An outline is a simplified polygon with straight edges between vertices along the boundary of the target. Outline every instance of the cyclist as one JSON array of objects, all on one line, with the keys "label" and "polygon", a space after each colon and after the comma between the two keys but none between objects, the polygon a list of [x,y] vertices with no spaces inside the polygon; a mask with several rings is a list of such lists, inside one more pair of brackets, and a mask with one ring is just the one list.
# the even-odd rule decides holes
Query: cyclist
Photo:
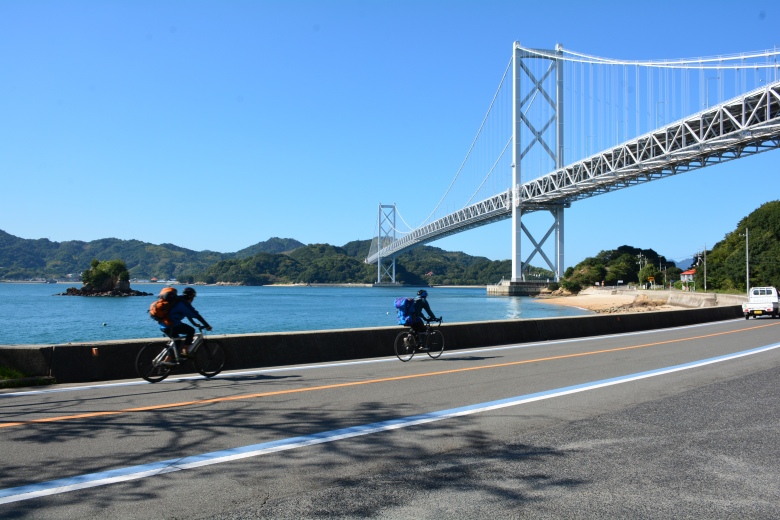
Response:
[{"label": "cyclist", "polygon": [[[185,355],[187,354],[187,349],[193,342],[195,331],[193,327],[183,322],[184,318],[188,318],[190,322],[199,327],[201,326],[210,332],[212,328],[193,306],[192,303],[196,295],[196,291],[192,287],[188,287],[183,290],[182,295],[168,313],[168,317],[171,323],[170,327],[161,323],[162,331],[173,337],[177,337],[182,334],[186,336],[180,352]],[[201,322],[196,322],[195,318]]]},{"label": "cyclist", "polygon": [[412,322],[411,327],[415,335],[420,332],[425,332],[425,326],[422,320],[424,316],[422,312],[424,309],[428,315],[427,319],[430,321],[433,320],[437,320],[427,301],[428,292],[422,289],[417,292],[417,296],[414,300],[414,313],[412,317]]}]

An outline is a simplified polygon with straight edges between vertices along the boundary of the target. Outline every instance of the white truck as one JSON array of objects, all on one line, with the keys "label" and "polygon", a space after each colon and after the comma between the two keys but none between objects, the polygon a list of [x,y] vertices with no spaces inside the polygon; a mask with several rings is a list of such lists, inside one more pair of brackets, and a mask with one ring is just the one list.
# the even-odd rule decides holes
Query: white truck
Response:
[{"label": "white truck", "polygon": [[756,317],[762,315],[769,315],[774,318],[780,316],[780,301],[778,297],[778,290],[774,287],[754,287],[750,289],[747,302],[742,304],[742,310],[746,320],[752,316]]}]

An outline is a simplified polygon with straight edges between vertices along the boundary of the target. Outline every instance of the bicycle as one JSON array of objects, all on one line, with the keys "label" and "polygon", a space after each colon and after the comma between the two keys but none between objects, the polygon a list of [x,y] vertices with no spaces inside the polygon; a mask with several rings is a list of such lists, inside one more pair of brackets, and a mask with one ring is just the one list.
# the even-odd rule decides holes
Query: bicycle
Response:
[{"label": "bicycle", "polygon": [[203,332],[204,327],[198,327],[199,330],[187,354],[181,354],[179,344],[182,338],[178,338],[163,334],[171,340],[162,348],[157,344],[149,344],[143,347],[137,355],[135,365],[138,375],[151,383],[159,382],[166,378],[174,367],[182,365],[188,361],[192,361],[197,372],[208,378],[214,377],[221,372],[226,360],[224,348],[219,341],[205,338]]},{"label": "bicycle", "polygon": [[[419,351],[424,351],[433,359],[440,357],[443,351],[445,342],[442,332],[438,330],[441,325],[443,317],[431,320],[425,319],[426,325],[425,331],[415,334],[412,328],[406,331],[399,333],[395,341],[394,347],[396,356],[403,362],[411,360],[415,353]],[[432,329],[431,322],[438,322],[438,326]]]}]

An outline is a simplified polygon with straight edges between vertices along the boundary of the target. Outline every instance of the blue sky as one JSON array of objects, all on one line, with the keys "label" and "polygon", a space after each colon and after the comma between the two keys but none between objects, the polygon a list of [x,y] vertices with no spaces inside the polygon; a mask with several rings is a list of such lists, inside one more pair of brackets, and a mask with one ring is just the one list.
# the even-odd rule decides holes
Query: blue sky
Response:
[{"label": "blue sky", "polygon": [[[556,43],[586,54],[633,60],[696,57],[770,49],[780,44],[780,8],[769,2],[658,1],[650,4],[605,1],[548,3],[517,1],[77,1],[0,0],[0,166],[2,189],[0,229],[22,238],[87,241],[110,237],[174,244],[191,249],[233,252],[274,236],[337,245],[373,236],[379,203],[394,203],[410,225],[423,220],[439,200],[468,149],[508,61],[514,40],[535,48],[553,48]],[[653,249],[671,259],[687,258],[722,239],[745,216],[765,202],[780,198],[780,152],[775,151],[574,203],[565,215],[565,266],[623,244]],[[511,223],[504,221],[434,242],[432,246],[495,259],[511,258]]]}]

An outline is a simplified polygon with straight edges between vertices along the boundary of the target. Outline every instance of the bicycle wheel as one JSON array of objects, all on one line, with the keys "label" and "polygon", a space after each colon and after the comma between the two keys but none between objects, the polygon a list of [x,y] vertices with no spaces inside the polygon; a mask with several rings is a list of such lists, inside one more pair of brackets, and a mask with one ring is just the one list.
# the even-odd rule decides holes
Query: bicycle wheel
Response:
[{"label": "bicycle wheel", "polygon": [[413,357],[415,350],[415,345],[413,337],[407,332],[400,332],[396,338],[394,346],[396,356],[403,362],[407,362]]},{"label": "bicycle wheel", "polygon": [[161,362],[166,356],[168,349],[168,345],[162,346],[155,344],[148,344],[141,349],[137,355],[135,364],[136,370],[139,376],[151,383],[155,383],[161,381],[167,377],[171,370],[171,366],[162,365]]},{"label": "bicycle wheel", "polygon": [[434,359],[438,358],[442,354],[444,347],[444,336],[440,331],[436,330],[432,330],[429,334],[427,344],[427,351],[429,356]]},{"label": "bicycle wheel", "polygon": [[207,377],[213,377],[220,373],[225,363],[226,358],[224,349],[221,343],[215,340],[204,340],[203,344],[198,347],[194,355],[194,361],[197,371],[201,374]]}]

